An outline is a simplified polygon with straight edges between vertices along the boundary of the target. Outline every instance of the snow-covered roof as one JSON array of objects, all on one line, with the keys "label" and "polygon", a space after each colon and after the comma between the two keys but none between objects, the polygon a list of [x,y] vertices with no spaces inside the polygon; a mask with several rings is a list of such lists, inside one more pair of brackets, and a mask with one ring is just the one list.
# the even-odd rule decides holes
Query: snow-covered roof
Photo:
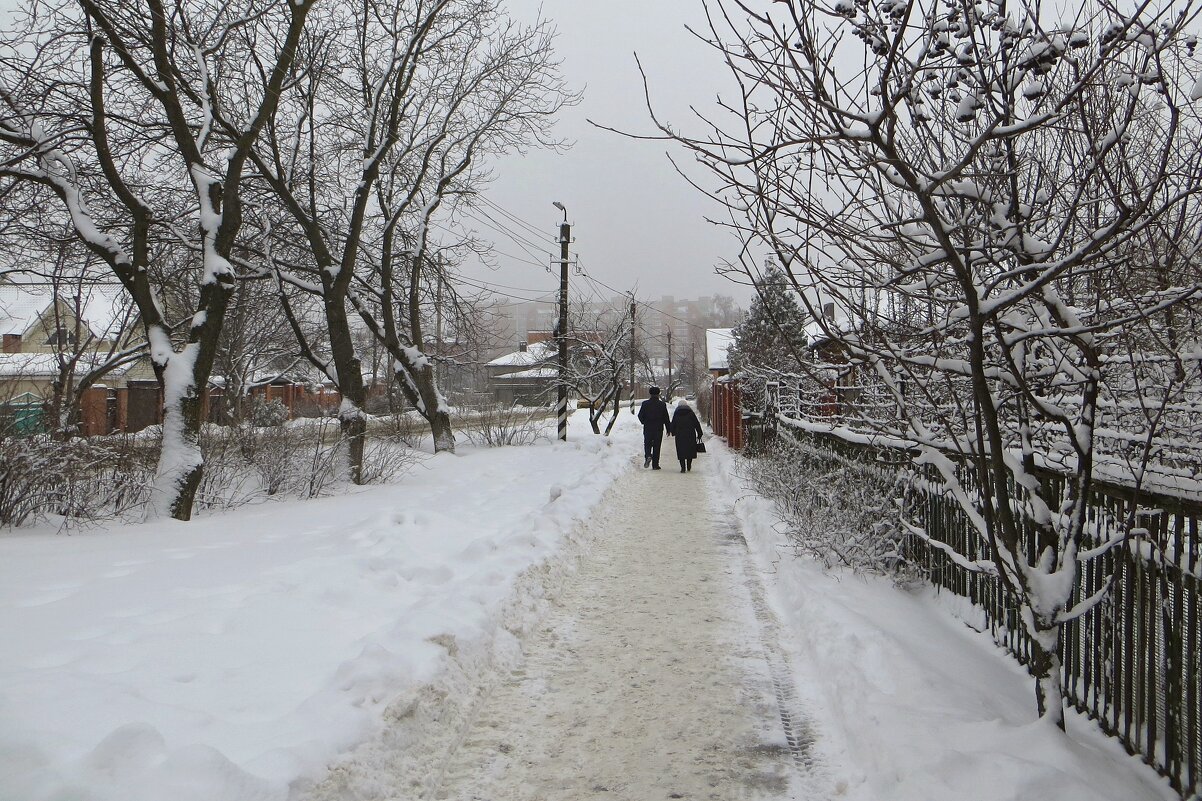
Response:
[{"label": "snow-covered roof", "polygon": [[[246,378],[247,383],[255,385],[283,384],[318,385],[329,380],[328,376],[307,362],[298,362],[281,369],[269,369],[265,368],[252,371]],[[361,371],[365,380],[370,381],[372,377],[371,364],[363,361]]]},{"label": "snow-covered roof", "polygon": [[711,370],[722,370],[729,369],[728,348],[735,343],[732,334],[733,329],[728,328],[706,329],[707,368]]},{"label": "snow-covered roof", "polygon": [[813,319],[805,325],[804,330],[807,345],[811,347],[816,346],[832,338],[830,332],[839,333],[850,332],[859,327],[861,321],[859,317],[851,318],[846,311],[837,308],[832,312],[827,312],[834,315],[823,321]]},{"label": "snow-covered roof", "polygon": [[49,305],[49,293],[31,291],[15,286],[0,286],[0,333],[23,335]]},{"label": "snow-covered roof", "polygon": [[539,367],[495,376],[496,379],[555,379],[558,375],[558,370],[554,367]]},{"label": "snow-covered roof", "polygon": [[[7,334],[24,335],[50,308],[54,294],[52,287],[39,285],[0,284],[0,333]],[[123,320],[130,301],[121,287],[107,286],[85,288],[82,300],[82,316],[85,323],[95,336],[102,339],[108,339],[119,333],[116,329]],[[74,287],[59,293],[68,307],[73,307],[74,303],[68,296],[74,295]]]},{"label": "snow-covered roof", "polygon": [[[58,353],[0,353],[0,376],[10,378],[54,377],[58,375],[59,369]],[[77,375],[87,371],[100,364],[103,360],[100,355],[93,353],[83,353],[75,364],[75,371]],[[111,371],[112,374],[119,374],[128,370],[133,364],[126,364]]]},{"label": "snow-covered roof", "polygon": [[121,333],[121,328],[133,321],[136,315],[131,313],[133,301],[122,286],[106,286],[89,289],[83,301],[83,314],[85,322],[97,337],[104,339],[112,339]]},{"label": "snow-covered roof", "polygon": [[491,367],[523,367],[535,365],[553,357],[557,350],[556,344],[548,341],[530,344],[527,350],[510,353],[492,360],[486,364]]}]

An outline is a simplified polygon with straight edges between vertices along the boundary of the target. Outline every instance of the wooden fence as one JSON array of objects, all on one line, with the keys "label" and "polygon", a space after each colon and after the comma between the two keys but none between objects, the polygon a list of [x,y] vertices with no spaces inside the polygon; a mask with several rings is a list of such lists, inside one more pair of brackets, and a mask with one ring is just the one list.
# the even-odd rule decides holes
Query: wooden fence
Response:
[{"label": "wooden fence", "polygon": [[[1199,599],[1202,582],[1202,504],[1166,495],[1143,492],[1136,498],[1130,488],[1095,482],[1088,514],[1090,539],[1081,548],[1103,551],[1081,564],[1070,608],[1110,586],[1102,601],[1074,620],[1063,624],[1061,642],[1062,684],[1066,701],[1166,777],[1183,798],[1202,797],[1202,621]],[[966,569],[941,550],[913,537],[906,557],[926,570],[933,584],[967,598],[984,611],[995,640],[1025,665],[1030,661],[1030,641],[1020,622],[1018,601],[997,577]],[[988,543],[979,536],[954,498],[930,475],[930,480],[913,482],[911,510],[933,540],[949,546],[969,560],[991,560]],[[843,454],[875,462],[906,462],[906,452],[886,453],[830,436],[793,431],[796,436],[812,437]],[[1061,497],[1066,478],[1050,472],[1041,476],[1048,497]],[[962,480],[967,489],[975,484],[969,466],[964,465]],[[1123,536],[1124,523],[1133,510],[1137,526]],[[1029,528],[1027,553],[1035,554],[1033,526]],[[1118,538],[1120,543],[1106,550],[1100,548]]]},{"label": "wooden fence", "polygon": [[731,449],[740,450],[744,444],[744,427],[740,385],[735,382],[718,379],[713,382],[710,423],[715,435],[724,438]]}]

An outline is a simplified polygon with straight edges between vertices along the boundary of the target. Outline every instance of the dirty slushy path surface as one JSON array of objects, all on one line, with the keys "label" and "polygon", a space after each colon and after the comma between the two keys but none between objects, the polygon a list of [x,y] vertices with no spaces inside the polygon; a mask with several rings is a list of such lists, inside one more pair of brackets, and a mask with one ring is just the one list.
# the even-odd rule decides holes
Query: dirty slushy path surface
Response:
[{"label": "dirty slushy path surface", "polygon": [[662,472],[635,468],[620,478],[590,524],[595,530],[576,572],[524,646],[525,660],[479,701],[461,738],[431,778],[421,797],[465,801],[537,801],[697,799],[817,799],[807,788],[822,768],[809,758],[811,739],[804,713],[797,708],[772,616],[742,540],[725,510],[712,507],[704,457],[685,475],[666,460]]}]

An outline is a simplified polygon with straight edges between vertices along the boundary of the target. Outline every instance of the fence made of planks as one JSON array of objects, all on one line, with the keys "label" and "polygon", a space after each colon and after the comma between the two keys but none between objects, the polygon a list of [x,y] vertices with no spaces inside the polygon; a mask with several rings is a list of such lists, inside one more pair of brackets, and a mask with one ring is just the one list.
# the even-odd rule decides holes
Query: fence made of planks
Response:
[{"label": "fence made of planks", "polygon": [[[1065,700],[1163,775],[1184,798],[1202,797],[1202,614],[1199,599],[1202,576],[1202,504],[1173,496],[1144,492],[1137,496],[1129,487],[1095,482],[1088,514],[1088,539],[1080,549],[1097,553],[1081,563],[1070,609],[1105,590],[1102,600],[1063,626],[1061,641],[1062,683]],[[985,612],[994,639],[1025,665],[1030,657],[1030,640],[1020,621],[1018,601],[997,576],[968,569],[945,552],[915,537],[910,540],[908,560],[926,569],[932,584],[965,597]],[[959,505],[932,473],[907,483],[910,511],[933,541],[947,545],[971,562],[992,559],[988,542],[975,530]],[[846,455],[874,462],[902,465],[906,454],[847,442],[836,436],[791,430],[795,436],[814,438]],[[1047,497],[1061,497],[1066,477],[1048,471],[1041,476]],[[971,467],[962,464],[960,479],[967,490],[976,487]],[[1030,526],[1027,553],[1036,554],[1034,526]]]}]

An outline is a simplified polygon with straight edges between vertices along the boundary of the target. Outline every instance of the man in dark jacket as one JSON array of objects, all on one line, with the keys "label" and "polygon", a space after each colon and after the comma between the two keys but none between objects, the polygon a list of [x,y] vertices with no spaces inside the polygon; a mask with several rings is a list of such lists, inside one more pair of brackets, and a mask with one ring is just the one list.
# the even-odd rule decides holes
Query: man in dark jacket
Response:
[{"label": "man in dark jacket", "polygon": [[660,391],[658,387],[653,386],[649,388],[649,398],[641,404],[638,415],[639,421],[643,424],[644,440],[644,452],[645,458],[644,467],[651,467],[656,470],[661,469],[659,464],[662,440],[665,431],[671,436],[670,418],[666,404],[659,396]]}]

